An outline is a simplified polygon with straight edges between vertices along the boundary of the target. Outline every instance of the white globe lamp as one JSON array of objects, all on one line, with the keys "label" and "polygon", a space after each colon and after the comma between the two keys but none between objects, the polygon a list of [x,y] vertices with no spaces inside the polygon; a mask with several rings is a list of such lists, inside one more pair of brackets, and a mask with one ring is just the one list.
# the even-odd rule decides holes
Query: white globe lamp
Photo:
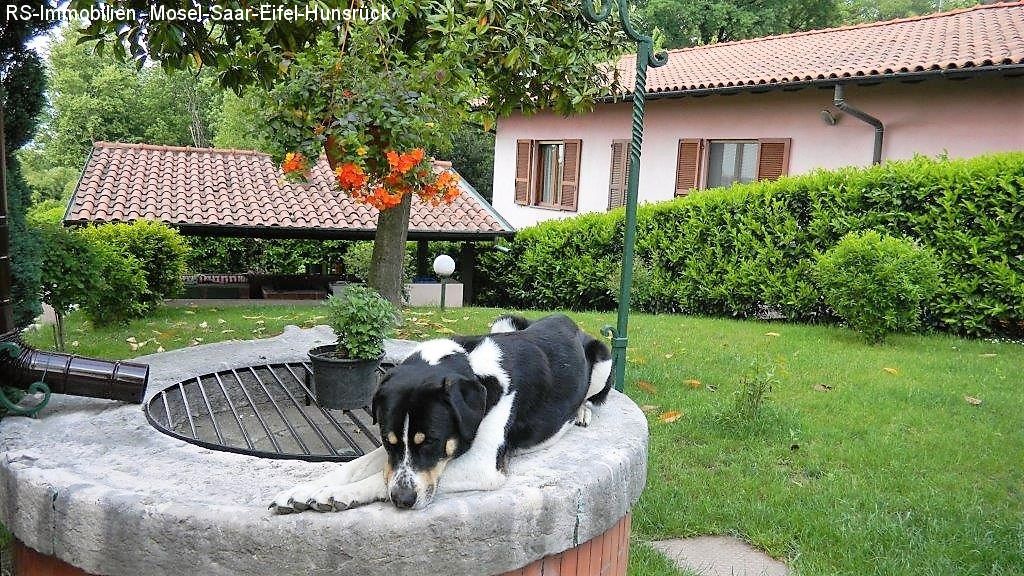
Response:
[{"label": "white globe lamp", "polygon": [[433,269],[435,273],[441,280],[440,306],[442,310],[445,309],[445,303],[446,285],[448,280],[455,271],[455,262],[453,258],[443,253],[434,259],[433,265]]}]

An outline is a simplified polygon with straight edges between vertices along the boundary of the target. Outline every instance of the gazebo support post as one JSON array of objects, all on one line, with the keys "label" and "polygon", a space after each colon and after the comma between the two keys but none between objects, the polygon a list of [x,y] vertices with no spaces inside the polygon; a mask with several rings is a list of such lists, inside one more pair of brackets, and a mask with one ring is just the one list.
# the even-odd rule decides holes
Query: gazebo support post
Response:
[{"label": "gazebo support post", "polygon": [[416,278],[430,278],[430,274],[428,261],[429,251],[429,240],[421,239],[417,241],[416,268]]},{"label": "gazebo support post", "polygon": [[[606,326],[601,331],[612,340],[614,386],[621,392],[624,388],[626,354],[628,343],[628,325],[631,289],[633,276],[634,250],[636,229],[639,170],[643,135],[647,69],[667,64],[668,54],[664,52],[654,53],[652,37],[637,33],[630,21],[627,0],[617,0],[620,23],[628,38],[637,43],[636,71],[633,98],[632,129],[630,147],[623,260],[616,327]],[[583,0],[583,14],[590,22],[597,23],[605,20],[610,16],[612,9],[612,0],[605,0],[597,12],[592,0]]]},{"label": "gazebo support post", "polygon": [[463,306],[471,306],[475,298],[474,281],[474,274],[476,263],[476,247],[474,242],[463,242],[460,250],[459,263],[460,276],[463,287]]}]

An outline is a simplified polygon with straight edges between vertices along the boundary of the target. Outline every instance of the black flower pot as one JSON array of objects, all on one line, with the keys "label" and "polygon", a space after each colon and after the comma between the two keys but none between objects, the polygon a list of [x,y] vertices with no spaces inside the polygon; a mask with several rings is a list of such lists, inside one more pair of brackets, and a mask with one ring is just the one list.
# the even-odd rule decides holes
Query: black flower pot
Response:
[{"label": "black flower pot", "polygon": [[314,390],[318,403],[325,408],[350,410],[364,407],[369,405],[379,383],[379,369],[383,356],[371,360],[336,358],[334,354],[336,346],[332,344],[315,348],[309,351],[313,374]]}]

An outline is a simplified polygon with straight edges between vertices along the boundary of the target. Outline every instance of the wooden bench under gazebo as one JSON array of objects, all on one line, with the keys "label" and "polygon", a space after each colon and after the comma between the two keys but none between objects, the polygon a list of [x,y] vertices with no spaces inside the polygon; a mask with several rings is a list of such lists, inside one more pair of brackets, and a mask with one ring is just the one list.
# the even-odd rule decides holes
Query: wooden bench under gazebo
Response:
[{"label": "wooden bench under gazebo", "polygon": [[[308,183],[287,182],[271,156],[257,151],[96,142],[72,196],[64,220],[67,225],[115,223],[144,219],[165,222],[185,235],[219,237],[332,240],[371,240],[375,235],[378,210],[356,202],[333,188],[331,170],[323,158],[313,167]],[[458,257],[466,303],[472,301],[476,243],[513,235],[516,230],[464,179],[460,178],[461,195],[450,204],[434,206],[413,197],[408,238],[419,243],[417,270],[426,271],[427,241],[462,241]],[[341,278],[326,271],[318,280],[323,287],[289,286],[290,279],[283,279],[283,288],[264,277],[254,283],[254,275],[230,275],[229,290],[215,282],[200,285],[203,293],[243,297],[247,284],[249,298],[286,298],[290,295],[303,298],[326,290],[327,283]],[[441,168],[454,171],[449,162],[435,162]]]}]

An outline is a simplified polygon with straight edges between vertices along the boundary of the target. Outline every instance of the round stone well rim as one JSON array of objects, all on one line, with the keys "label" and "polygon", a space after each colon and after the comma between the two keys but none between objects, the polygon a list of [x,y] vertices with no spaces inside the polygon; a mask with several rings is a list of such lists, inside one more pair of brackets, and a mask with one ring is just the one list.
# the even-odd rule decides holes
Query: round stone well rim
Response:
[{"label": "round stone well rim", "polygon": [[[381,502],[343,513],[271,516],[264,507],[270,496],[291,484],[315,478],[337,464],[263,459],[209,450],[171,438],[150,427],[140,407],[93,399],[57,397],[38,420],[10,418],[0,423],[0,520],[25,545],[98,575],[179,574],[197,570],[209,575],[286,574],[422,574],[430,566],[452,576],[501,573],[576,546],[607,531],[629,512],[643,489],[646,472],[647,422],[641,411],[625,396],[613,392],[607,404],[597,409],[592,427],[571,430],[556,448],[513,458],[510,483],[498,491],[442,496],[424,511],[401,511]],[[195,373],[204,373],[227,366],[300,359],[316,344],[335,341],[329,328],[304,329],[289,326],[281,336],[264,340],[212,344],[143,357],[153,372],[148,396]],[[388,356],[401,360],[415,343],[389,341]],[[179,466],[188,457],[201,476]],[[89,441],[106,437],[110,446]]]}]

